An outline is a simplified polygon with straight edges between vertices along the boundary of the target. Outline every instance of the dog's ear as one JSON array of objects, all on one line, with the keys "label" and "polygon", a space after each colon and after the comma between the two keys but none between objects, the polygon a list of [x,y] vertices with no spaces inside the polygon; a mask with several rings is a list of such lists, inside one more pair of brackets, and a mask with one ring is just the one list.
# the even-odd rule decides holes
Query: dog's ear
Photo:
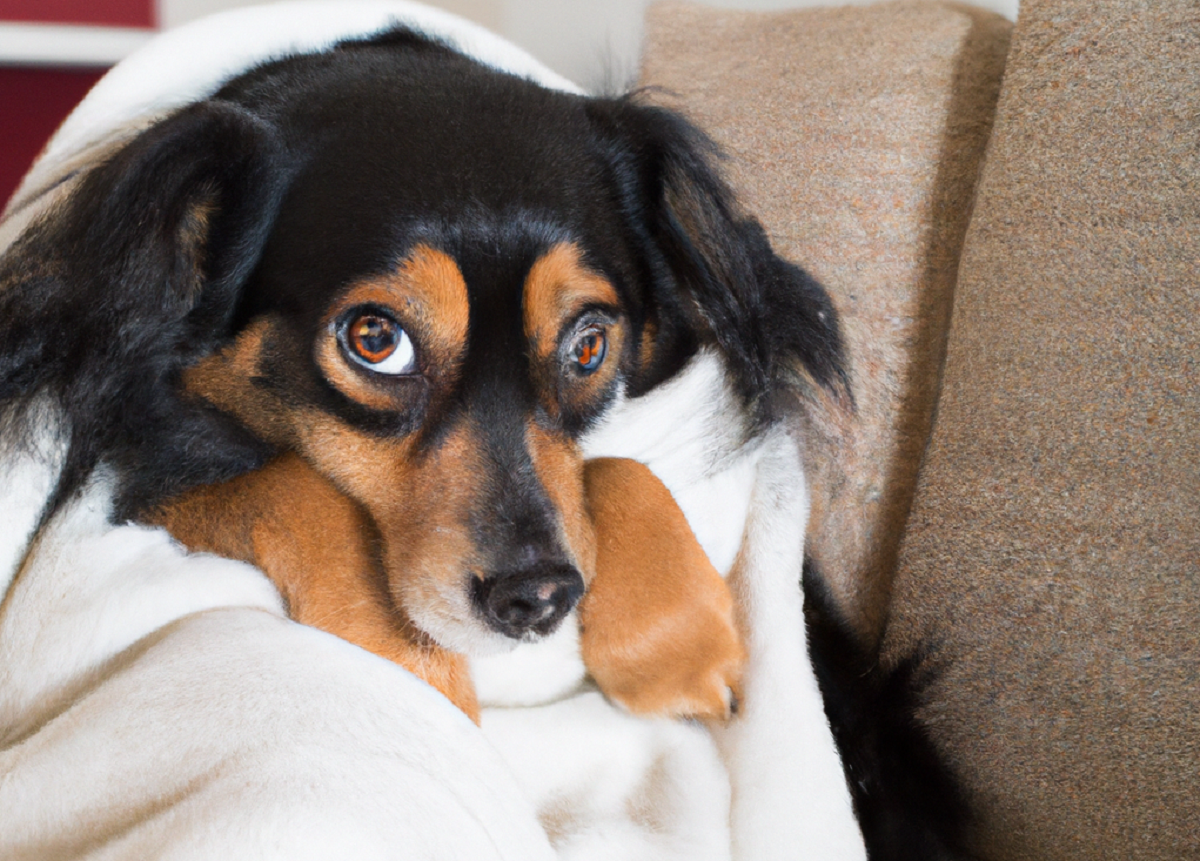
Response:
[{"label": "dog's ear", "polygon": [[705,134],[672,110],[638,103],[638,93],[621,99],[595,102],[593,119],[607,140],[605,148],[629,219],[640,226],[639,238],[653,285],[646,314],[653,338],[631,393],[648,390],[679,369],[679,359],[699,344],[716,344],[727,358],[741,396],[757,408],[767,409],[774,384],[797,382],[797,373],[830,390],[846,391],[843,347],[836,313],[827,293],[808,273],[776,256],[760,223],[743,213],[719,172],[720,151]]},{"label": "dog's ear", "polygon": [[20,408],[48,395],[69,428],[69,451],[57,501],[61,502],[101,459],[114,465],[121,480],[118,514],[188,485],[227,478],[263,462],[265,447],[213,409],[181,399],[176,382],[183,367],[210,351],[226,336],[242,287],[258,260],[287,180],[278,136],[269,125],[235,105],[209,101],[185,110],[153,126],[80,179],[64,200],[24,233],[0,261],[0,415],[11,418]]}]

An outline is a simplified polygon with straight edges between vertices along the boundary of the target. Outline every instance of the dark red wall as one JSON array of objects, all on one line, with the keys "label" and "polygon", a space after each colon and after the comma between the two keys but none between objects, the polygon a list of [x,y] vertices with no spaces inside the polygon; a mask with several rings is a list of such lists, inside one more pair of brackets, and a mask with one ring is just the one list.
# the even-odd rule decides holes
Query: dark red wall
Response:
[{"label": "dark red wall", "polygon": [[0,21],[43,22],[82,24],[98,24],[128,27],[153,27],[156,23],[155,0],[0,0]]},{"label": "dark red wall", "polygon": [[[7,63],[0,57],[0,143],[0,206],[7,201],[30,164],[57,126],[101,75],[104,70],[73,67],[67,61],[60,67],[21,66]],[[0,27],[9,22],[152,28],[156,25],[156,0],[0,0]]]},{"label": "dark red wall", "polygon": [[5,130],[0,136],[0,207],[7,201],[30,164],[57,126],[102,74],[103,70],[79,70],[0,67],[0,126]]}]

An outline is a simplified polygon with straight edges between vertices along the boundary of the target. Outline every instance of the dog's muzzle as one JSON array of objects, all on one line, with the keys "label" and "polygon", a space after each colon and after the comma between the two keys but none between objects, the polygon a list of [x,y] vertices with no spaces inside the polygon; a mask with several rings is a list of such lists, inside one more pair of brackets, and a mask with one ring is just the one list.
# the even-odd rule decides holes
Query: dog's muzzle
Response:
[{"label": "dog's muzzle", "polygon": [[552,633],[583,595],[585,588],[582,576],[574,567],[559,563],[541,563],[526,569],[496,573],[472,582],[472,600],[477,610],[494,630],[514,639],[527,639],[532,635],[540,637]]}]

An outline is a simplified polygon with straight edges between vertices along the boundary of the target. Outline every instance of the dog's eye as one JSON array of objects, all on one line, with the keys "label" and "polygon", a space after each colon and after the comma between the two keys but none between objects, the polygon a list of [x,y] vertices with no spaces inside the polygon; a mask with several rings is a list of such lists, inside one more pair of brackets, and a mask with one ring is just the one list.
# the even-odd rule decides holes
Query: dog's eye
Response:
[{"label": "dog's eye", "polygon": [[604,329],[598,326],[588,326],[577,335],[571,349],[570,356],[577,369],[585,374],[590,374],[596,371],[604,361],[607,350],[607,341]]},{"label": "dog's eye", "polygon": [[415,351],[407,334],[390,318],[381,314],[369,312],[360,314],[350,319],[344,331],[344,340],[351,358],[358,363],[378,373],[393,375],[412,373],[415,369]]}]

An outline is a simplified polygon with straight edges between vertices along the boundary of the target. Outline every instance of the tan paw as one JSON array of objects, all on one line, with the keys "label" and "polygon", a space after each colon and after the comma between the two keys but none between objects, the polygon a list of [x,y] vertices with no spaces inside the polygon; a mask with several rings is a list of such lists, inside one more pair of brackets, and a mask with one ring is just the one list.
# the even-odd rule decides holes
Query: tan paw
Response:
[{"label": "tan paw", "polygon": [[603,693],[635,714],[656,716],[726,718],[736,709],[745,654],[735,621],[733,598],[726,584],[709,561],[669,491],[645,466],[630,460],[607,459],[588,462],[584,477],[596,535],[596,573],[580,606],[583,660]]},{"label": "tan paw", "polygon": [[737,710],[744,662],[744,650],[730,614],[713,612],[713,608],[692,605],[682,614],[674,614],[668,619],[659,618],[639,631],[629,631],[627,636],[592,636],[590,627],[583,628],[584,660],[597,683],[606,696],[636,715],[687,718],[727,719]]}]

